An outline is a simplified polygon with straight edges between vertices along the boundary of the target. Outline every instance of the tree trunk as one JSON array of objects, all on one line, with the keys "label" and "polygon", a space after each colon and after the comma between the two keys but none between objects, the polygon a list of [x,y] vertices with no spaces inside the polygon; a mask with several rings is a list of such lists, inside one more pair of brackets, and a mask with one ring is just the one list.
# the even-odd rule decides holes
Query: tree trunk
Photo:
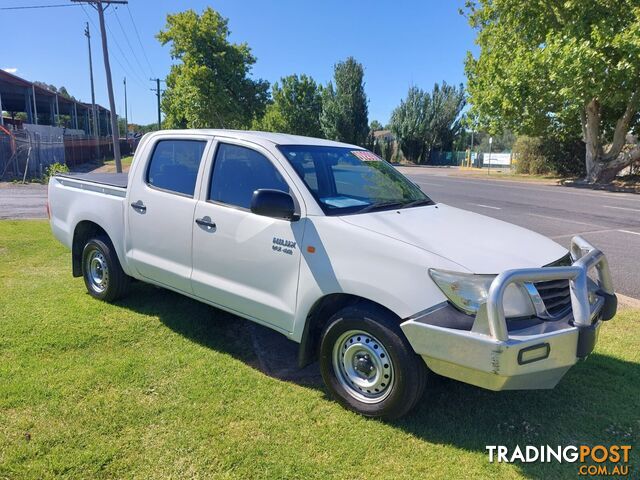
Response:
[{"label": "tree trunk", "polygon": [[591,183],[608,183],[614,180],[620,171],[640,159],[640,145],[634,145],[624,149],[618,155],[615,159],[607,161],[599,158],[594,165],[593,170],[589,173],[588,178]]},{"label": "tree trunk", "polygon": [[637,112],[640,99],[640,94],[637,90],[631,96],[624,113],[617,121],[612,142],[608,147],[606,153],[603,149],[600,134],[600,114],[601,108],[598,99],[594,98],[586,105],[582,117],[582,128],[586,149],[585,159],[587,174],[586,181],[590,183],[607,183],[613,181],[618,173],[623,169],[640,158],[640,145],[625,147],[625,141],[631,120]]},{"label": "tree trunk", "polygon": [[585,157],[587,176],[586,180],[592,184],[595,180],[594,174],[597,168],[598,161],[601,156],[600,125],[600,105],[597,99],[593,98],[585,107],[585,114],[583,117],[583,132],[586,149]]}]

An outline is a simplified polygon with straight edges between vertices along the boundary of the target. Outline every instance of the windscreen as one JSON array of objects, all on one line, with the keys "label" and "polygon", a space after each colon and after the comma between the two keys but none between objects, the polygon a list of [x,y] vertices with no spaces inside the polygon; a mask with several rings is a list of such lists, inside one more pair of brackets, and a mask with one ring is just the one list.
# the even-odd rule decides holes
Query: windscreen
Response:
[{"label": "windscreen", "polygon": [[354,213],[362,213],[368,211],[411,207],[433,203],[418,187],[402,175],[387,162],[369,151],[342,147],[292,145],[278,147],[317,200],[325,213],[329,215],[340,215]]}]

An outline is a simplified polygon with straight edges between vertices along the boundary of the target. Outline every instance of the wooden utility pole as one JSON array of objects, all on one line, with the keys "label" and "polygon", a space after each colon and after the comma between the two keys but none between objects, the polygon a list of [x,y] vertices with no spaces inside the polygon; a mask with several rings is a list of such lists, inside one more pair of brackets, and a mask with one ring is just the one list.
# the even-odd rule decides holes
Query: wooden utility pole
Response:
[{"label": "wooden utility pole", "polygon": [[126,77],[124,77],[124,96],[125,104],[124,102],[125,110],[125,139],[128,143],[128,117],[127,96],[127,90]]},{"label": "wooden utility pole", "polygon": [[121,173],[122,168],[119,145],[119,132],[117,124],[117,119],[110,66],[104,15],[104,9],[113,4],[127,4],[128,0],[70,0],[74,2],[88,3],[97,9],[99,20],[105,69],[109,101],[111,128],[114,158],[116,167],[116,172]]},{"label": "wooden utility pole", "polygon": [[[97,137],[98,135],[97,122],[94,84],[92,64],[92,56],[89,25],[87,21],[84,34],[87,38],[88,43],[89,61],[89,67],[91,90],[92,112],[92,125],[89,129],[91,134],[91,130],[93,131],[93,135]],[[99,148],[96,142],[96,148],[98,152]]]},{"label": "wooden utility pole", "polygon": [[161,130],[161,97],[160,82],[161,82],[160,78],[155,78],[154,80],[152,77],[151,81],[155,81],[156,83],[156,90],[155,88],[157,99],[157,116],[158,130]]}]

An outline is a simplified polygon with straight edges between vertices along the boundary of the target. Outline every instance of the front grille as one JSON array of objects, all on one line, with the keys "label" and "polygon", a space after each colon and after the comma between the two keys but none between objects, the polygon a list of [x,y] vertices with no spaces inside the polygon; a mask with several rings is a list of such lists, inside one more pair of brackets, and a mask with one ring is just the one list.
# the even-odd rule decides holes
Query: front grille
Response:
[{"label": "front grille", "polygon": [[[554,280],[552,281],[538,282],[534,284],[539,294],[545,305],[547,311],[551,316],[555,317],[565,313],[570,309],[571,305],[570,287],[569,280]],[[570,254],[568,254],[563,257],[545,266],[546,267],[566,266],[571,265],[572,261]]]},{"label": "front grille", "polygon": [[571,305],[571,301],[569,280],[554,280],[552,281],[538,282],[534,284],[539,294],[545,305],[547,312],[554,317],[562,314],[569,309]]}]

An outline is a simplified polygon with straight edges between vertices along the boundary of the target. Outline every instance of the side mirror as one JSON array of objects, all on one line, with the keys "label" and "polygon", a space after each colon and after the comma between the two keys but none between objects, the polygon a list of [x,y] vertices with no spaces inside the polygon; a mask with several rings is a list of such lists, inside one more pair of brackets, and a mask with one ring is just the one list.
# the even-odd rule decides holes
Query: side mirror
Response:
[{"label": "side mirror", "polygon": [[266,189],[257,189],[253,194],[251,204],[251,212],[259,215],[290,220],[298,220],[299,216],[296,214],[294,200],[290,194],[280,190]]}]

